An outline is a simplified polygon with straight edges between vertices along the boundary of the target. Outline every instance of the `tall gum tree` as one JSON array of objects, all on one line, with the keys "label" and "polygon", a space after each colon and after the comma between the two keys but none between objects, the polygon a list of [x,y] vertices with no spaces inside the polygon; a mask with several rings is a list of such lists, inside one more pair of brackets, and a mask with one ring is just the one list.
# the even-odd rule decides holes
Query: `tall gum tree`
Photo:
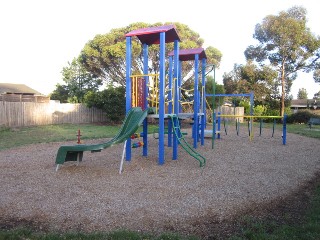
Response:
[{"label": "tall gum tree", "polygon": [[286,93],[289,94],[292,81],[296,79],[299,71],[309,72],[315,69],[319,66],[319,59],[320,37],[313,34],[307,26],[306,9],[299,6],[294,6],[286,11],[282,11],[277,15],[268,15],[263,19],[262,23],[256,25],[253,37],[260,42],[255,46],[249,46],[245,51],[246,60],[253,60],[262,66],[268,64],[278,72],[278,77],[281,87],[281,116],[285,115],[284,114]]},{"label": "tall gum tree", "polygon": [[[126,82],[125,76],[126,62],[125,56],[126,52],[126,43],[125,34],[136,29],[163,25],[162,23],[149,24],[139,22],[141,23],[134,23],[122,28],[112,29],[109,33],[96,35],[93,39],[87,42],[81,52],[79,58],[83,66],[91,73],[101,78],[106,82],[111,84],[115,83],[124,86]],[[180,49],[195,48],[202,47],[204,41],[199,34],[192,30],[187,25],[180,23],[165,23],[164,25],[171,24],[175,25],[181,41],[179,44]],[[142,47],[138,39],[134,37],[132,40],[132,72],[138,73],[143,71],[143,62]],[[149,73],[158,73],[159,65],[159,45],[151,45],[148,50],[149,52]],[[207,61],[208,64],[214,64],[218,69],[222,56],[221,52],[212,46],[208,46],[206,49]],[[188,74],[194,70],[193,62],[183,62],[182,70],[184,82],[191,82],[190,74]],[[166,46],[166,53],[167,53],[173,50],[173,43],[171,43]]]}]

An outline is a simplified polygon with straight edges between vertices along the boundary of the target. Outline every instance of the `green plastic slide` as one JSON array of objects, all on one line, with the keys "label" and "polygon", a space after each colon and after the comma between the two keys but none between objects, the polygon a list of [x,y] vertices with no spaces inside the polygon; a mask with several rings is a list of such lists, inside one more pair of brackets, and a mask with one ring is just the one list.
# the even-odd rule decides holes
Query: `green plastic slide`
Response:
[{"label": "green plastic slide", "polygon": [[[194,148],[193,148],[188,144],[184,138],[180,128],[178,117],[177,115],[173,114],[171,114],[167,115],[171,118],[173,129],[176,136],[180,145],[188,154],[194,158],[199,162],[200,168],[202,168],[205,166],[206,162],[206,158],[201,155],[200,153],[196,152]],[[176,122],[175,120],[176,118]]]},{"label": "green plastic slide", "polygon": [[56,162],[57,166],[56,170],[58,170],[60,164],[62,164],[67,161],[82,161],[84,151],[99,152],[102,150],[125,141],[129,138],[136,132],[141,125],[143,121],[147,117],[148,109],[142,111],[140,107],[136,107],[131,109],[127,114],[123,123],[119,131],[110,141],[98,144],[86,145],[82,144],[74,145],[68,145],[60,146],[56,158]]}]

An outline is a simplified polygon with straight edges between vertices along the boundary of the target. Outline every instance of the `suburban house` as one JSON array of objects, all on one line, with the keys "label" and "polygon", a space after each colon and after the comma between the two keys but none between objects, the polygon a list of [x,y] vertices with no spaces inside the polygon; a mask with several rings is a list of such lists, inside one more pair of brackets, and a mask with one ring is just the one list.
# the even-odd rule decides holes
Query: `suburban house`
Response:
[{"label": "suburban house", "polygon": [[295,99],[297,100],[293,100],[292,99],[290,108],[295,112],[299,110],[306,110],[304,109],[315,110],[320,109],[320,100],[312,99]]},{"label": "suburban house", "polygon": [[50,97],[45,96],[39,92],[35,90],[24,84],[1,83],[0,83],[0,101],[15,102],[36,102],[41,103],[48,102],[50,101]]}]

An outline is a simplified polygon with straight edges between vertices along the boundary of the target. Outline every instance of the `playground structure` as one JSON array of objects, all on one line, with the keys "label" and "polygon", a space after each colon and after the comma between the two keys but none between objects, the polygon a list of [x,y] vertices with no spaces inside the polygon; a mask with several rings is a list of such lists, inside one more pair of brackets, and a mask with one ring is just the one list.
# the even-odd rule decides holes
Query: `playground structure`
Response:
[{"label": "playground structure", "polygon": [[[114,138],[107,142],[100,144],[85,145],[80,143],[80,132],[78,132],[78,145],[68,146],[61,146],[58,151],[56,159],[57,171],[60,165],[67,161],[82,161],[84,151],[98,152],[115,144],[125,142],[124,150],[127,161],[131,160],[131,149],[142,147],[143,151],[143,156],[147,156],[148,150],[148,122],[146,118],[148,113],[151,111],[155,113],[148,116],[159,119],[159,151],[158,162],[160,165],[164,164],[164,148],[165,120],[168,120],[168,146],[173,148],[173,154],[172,159],[176,160],[178,156],[178,143],[187,151],[187,153],[199,161],[200,167],[205,165],[206,159],[194,150],[185,140],[181,131],[179,122],[181,119],[192,118],[194,119],[193,129],[194,145],[196,149],[199,138],[198,129],[201,124],[203,133],[204,129],[204,121],[203,114],[199,114],[198,91],[198,66],[199,54],[205,67],[206,56],[202,48],[186,50],[181,54],[181,60],[195,60],[195,87],[194,91],[195,99],[193,103],[194,109],[194,113],[182,113],[180,102],[181,75],[178,74],[181,70],[181,66],[179,70],[179,37],[173,25],[164,26],[134,30],[126,35],[126,110],[127,114],[124,122],[119,132]],[[144,71],[142,75],[131,75],[131,37],[137,36],[143,46]],[[148,46],[154,44],[160,44],[160,65],[159,74],[148,74]],[[169,58],[169,66],[168,83],[166,86],[165,61],[165,43],[174,42],[174,49],[173,53]],[[131,140],[139,136],[135,132],[143,122],[143,131],[141,134],[143,140],[132,144]],[[123,155],[120,168],[121,173],[124,155]],[[167,108],[167,112],[165,114],[165,108]],[[164,102],[167,97],[167,103]],[[204,133],[201,138],[204,139]]]},{"label": "playground structure", "polygon": [[[172,147],[172,160],[178,159],[178,142],[192,156],[200,162],[200,166],[204,166],[205,161],[200,154],[196,154],[184,140],[180,129],[179,122],[180,119],[193,118],[193,124],[192,134],[193,140],[193,147],[197,149],[197,144],[199,140],[198,130],[201,128],[201,143],[203,146],[204,140],[204,114],[200,112],[198,84],[198,78],[199,58],[202,62],[202,68],[205,69],[206,57],[204,50],[202,48],[194,49],[179,50],[179,43],[180,39],[173,25],[154,27],[134,30],[126,34],[126,109],[127,113],[132,107],[140,106],[143,110],[152,107],[153,113],[147,117],[158,119],[159,123],[158,150],[158,165],[164,164],[165,148],[165,121],[168,120],[168,147]],[[189,61],[191,60],[195,61],[194,91],[193,112],[183,113],[181,103],[181,61]],[[136,37],[140,40],[143,50],[143,74],[139,75],[131,75],[132,67],[131,68],[132,54],[132,37]],[[148,46],[159,43],[160,49],[160,53],[159,66],[160,64],[159,74],[149,74],[148,69]],[[148,120],[143,121],[143,156],[147,156],[148,152]],[[166,82],[165,61],[166,43],[171,43],[172,41],[174,45],[174,49],[169,55],[169,69],[167,81]],[[126,160],[131,161],[131,144],[129,138],[126,147]],[[203,73],[203,82],[205,76]]]},{"label": "playground structure", "polygon": [[[168,147],[172,147],[172,160],[177,160],[178,156],[178,145],[188,152],[187,153],[198,161],[201,167],[205,167],[206,159],[195,150],[199,142],[204,145],[205,130],[207,122],[206,117],[207,112],[206,97],[213,97],[213,102],[212,109],[213,129],[211,130],[212,148],[216,137],[220,138],[221,126],[221,117],[228,118],[236,118],[240,117],[249,119],[248,126],[250,138],[253,138],[253,118],[281,118],[276,116],[272,117],[264,116],[253,116],[253,93],[247,94],[215,94],[215,75],[213,85],[213,94],[206,94],[206,55],[203,48],[185,49],[179,51],[179,43],[180,39],[173,24],[165,26],[155,27],[134,30],[126,34],[126,117],[120,130],[114,138],[107,142],[100,144],[86,145],[80,144],[80,130],[78,133],[78,145],[70,146],[61,146],[56,157],[57,171],[60,165],[67,161],[82,161],[84,151],[98,152],[115,144],[125,142],[123,154],[121,162],[120,171],[121,172],[123,161],[125,156],[126,161],[130,161],[132,148],[138,148],[142,147],[142,156],[148,156],[148,124],[147,117],[158,119],[159,123],[158,138],[158,164],[161,165],[165,163],[165,133],[168,137]],[[222,115],[218,113],[218,117],[214,110],[215,97],[250,97],[250,116],[230,115]],[[131,75],[132,67],[132,37],[137,37],[142,44],[143,62],[143,74]],[[194,61],[194,89],[182,89],[182,61]],[[160,50],[159,67],[159,74],[150,74],[148,64],[148,47],[154,44],[159,44]],[[180,128],[180,121],[183,119],[192,119],[192,127],[193,149],[185,140]],[[183,101],[182,91],[192,91],[193,95],[193,101],[189,99],[187,104],[192,107],[192,112],[183,112],[183,105],[187,102]],[[173,42],[174,50],[168,54],[168,73],[165,72],[166,67],[165,44]],[[285,118],[283,118],[283,145],[286,141],[286,135]],[[140,134],[135,133],[141,124],[143,124],[143,132]],[[135,138],[139,138],[139,142],[135,143],[130,142]],[[167,120],[167,129],[165,129],[165,123]],[[199,88],[200,83],[202,87],[200,92]],[[201,61],[201,72],[199,66]]]}]

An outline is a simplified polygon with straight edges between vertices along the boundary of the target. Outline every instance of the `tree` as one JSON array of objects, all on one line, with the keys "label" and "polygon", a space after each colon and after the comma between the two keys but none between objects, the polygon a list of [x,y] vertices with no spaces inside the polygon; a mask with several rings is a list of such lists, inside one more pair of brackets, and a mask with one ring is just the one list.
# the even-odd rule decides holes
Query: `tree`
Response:
[{"label": "tree", "polygon": [[223,74],[223,81],[225,89],[227,94],[237,94],[248,93],[252,91],[254,92],[254,98],[255,102],[260,104],[267,99],[277,98],[277,93],[273,90],[276,88],[274,79],[277,77],[277,73],[268,66],[259,67],[255,65],[252,61],[247,61],[246,65],[236,64],[235,63],[234,68],[231,72]]},{"label": "tree", "polygon": [[97,91],[102,84],[102,80],[93,74],[89,72],[80,64],[78,59],[74,58],[71,63],[69,61],[67,66],[62,69],[63,81],[67,84],[64,86],[68,91],[68,102],[83,102],[83,98],[86,92],[91,91]]},{"label": "tree", "polygon": [[69,91],[66,85],[57,84],[56,87],[56,88],[50,95],[50,99],[53,100],[58,100],[62,103],[67,103],[68,101],[69,95]]},{"label": "tree", "polygon": [[313,99],[318,100],[320,100],[320,92],[319,90],[316,94],[315,92]]},{"label": "tree", "polygon": [[[214,94],[225,94],[225,92],[224,85],[215,83],[215,89],[213,90],[213,88],[214,80],[212,76],[207,76],[206,79],[206,94],[213,94],[213,91],[216,93]],[[215,108],[224,102],[224,97],[215,97],[215,101],[214,104]],[[207,104],[209,104],[208,108],[209,107],[212,108],[213,100],[213,98],[211,97],[206,97]]]},{"label": "tree", "polygon": [[305,88],[300,88],[297,95],[297,99],[308,99],[308,95],[307,92]]},{"label": "tree", "polygon": [[287,11],[282,11],[277,15],[269,15],[264,18],[261,24],[256,25],[253,37],[259,41],[258,46],[249,46],[245,51],[246,60],[254,60],[262,66],[267,63],[278,72],[278,79],[281,85],[281,115],[284,115],[286,93],[290,93],[290,88],[293,80],[295,80],[297,76],[297,72],[301,70],[307,72],[315,69],[319,64],[319,56],[320,38],[314,36],[306,25],[307,21],[306,16],[306,8],[294,6]]},{"label": "tree", "polygon": [[107,118],[113,122],[118,122],[122,119],[125,114],[125,87],[121,86],[119,87],[115,87],[111,85],[110,84],[107,88],[102,91],[98,92],[89,91],[85,94],[84,99],[84,103],[89,107],[96,107],[103,110],[106,114]]},{"label": "tree", "polygon": [[320,69],[316,69],[314,72],[313,77],[316,83],[320,83]]},{"label": "tree", "polygon": [[[161,26],[162,23],[149,24],[139,22],[141,23],[134,23],[126,27],[112,29],[109,33],[97,35],[85,45],[80,54],[79,58],[81,63],[86,70],[102,79],[106,82],[112,84],[116,83],[125,86],[126,82],[126,60],[125,62],[126,47],[125,34],[136,29],[157,26]],[[188,26],[180,23],[174,23],[178,32],[179,36],[181,40],[180,45],[180,49],[201,47],[203,44],[203,39],[200,38],[199,34],[190,29]],[[141,44],[135,36],[132,40],[132,72],[143,72],[143,57]],[[159,45],[151,45],[149,48],[149,73],[158,73],[159,65]],[[211,46],[206,49],[207,60],[208,64],[214,64],[219,67],[222,55],[219,50]],[[182,67],[183,77],[189,76],[194,67],[192,62],[184,62]],[[166,45],[166,53],[173,50],[173,43]],[[184,78],[184,82],[191,82],[190,78]],[[173,23],[164,23],[168,25]]]}]

